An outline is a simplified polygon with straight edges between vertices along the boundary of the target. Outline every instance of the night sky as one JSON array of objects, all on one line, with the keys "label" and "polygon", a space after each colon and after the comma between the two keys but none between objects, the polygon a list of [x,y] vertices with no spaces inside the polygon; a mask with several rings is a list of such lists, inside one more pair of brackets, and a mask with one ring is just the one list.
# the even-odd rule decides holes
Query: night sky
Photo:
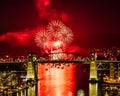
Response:
[{"label": "night sky", "polygon": [[79,47],[83,49],[102,48],[109,48],[114,46],[116,47],[120,47],[120,37],[119,39],[120,33],[120,3],[119,3],[115,0],[112,1],[108,0],[92,0],[88,1],[82,0],[0,0],[0,54],[5,54],[9,53],[15,55],[13,54],[18,54],[23,55],[21,54],[26,54],[30,51],[34,51],[39,52],[40,49],[38,48],[34,42],[34,34],[33,30],[37,27],[46,26],[50,20],[54,19],[58,19],[62,21],[68,26],[72,29],[74,36],[74,40],[71,45]]}]

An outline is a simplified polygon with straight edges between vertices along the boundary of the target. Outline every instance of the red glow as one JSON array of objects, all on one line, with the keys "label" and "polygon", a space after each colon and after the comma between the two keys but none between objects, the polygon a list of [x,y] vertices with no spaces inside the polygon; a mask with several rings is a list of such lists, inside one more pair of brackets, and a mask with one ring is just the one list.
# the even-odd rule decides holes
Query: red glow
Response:
[{"label": "red glow", "polygon": [[44,6],[49,6],[50,4],[50,0],[44,0]]},{"label": "red glow", "polygon": [[19,34],[14,34],[14,35],[18,41],[19,44],[25,45],[29,43],[29,38],[30,40],[29,36],[30,37],[28,33],[19,33],[21,34],[17,33]]},{"label": "red glow", "polygon": [[70,21],[68,19],[68,15],[65,13],[61,13],[61,17],[62,21],[66,22]]},{"label": "red glow", "polygon": [[57,41],[53,43],[54,48],[55,47],[58,48],[62,46],[62,42],[61,41]]},{"label": "red glow", "polygon": [[44,51],[47,51],[45,52],[49,53],[50,50],[50,54],[51,53],[63,52],[63,51],[61,47],[63,46],[62,43],[63,42],[57,41],[48,41],[50,42],[45,42],[44,45],[44,49],[43,47]]},{"label": "red glow", "polygon": [[50,9],[46,8],[49,6],[50,8],[50,0],[35,0],[36,2],[35,3],[38,10],[38,12],[40,16],[40,17],[44,18],[48,18],[50,15]]},{"label": "red glow", "polygon": [[81,46],[73,45],[71,46],[67,46],[66,48],[66,52],[74,52],[79,53],[85,55],[89,55],[90,51],[90,50],[85,49],[79,47]]}]

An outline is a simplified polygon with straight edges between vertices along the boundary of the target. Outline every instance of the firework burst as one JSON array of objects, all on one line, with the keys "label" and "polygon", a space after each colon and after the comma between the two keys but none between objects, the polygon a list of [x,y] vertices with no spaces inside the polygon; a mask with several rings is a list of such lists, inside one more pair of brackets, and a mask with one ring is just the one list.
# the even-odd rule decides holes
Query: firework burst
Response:
[{"label": "firework burst", "polygon": [[56,20],[49,22],[49,23],[47,27],[47,31],[57,33],[61,32],[64,28],[65,26],[62,22],[58,20]]},{"label": "firework burst", "polygon": [[46,29],[45,31],[45,29],[36,33],[35,40],[36,45],[44,50],[48,50],[50,52],[62,52],[62,50],[64,50],[66,45],[71,43],[73,39],[73,34],[71,29],[64,25],[61,21],[57,20],[53,20],[55,21],[51,21],[48,25]]},{"label": "firework burst", "polygon": [[37,32],[35,36],[35,42],[38,47],[45,48],[49,40],[49,36],[50,36],[49,32],[46,32],[46,30],[42,30],[38,32]]},{"label": "firework burst", "polygon": [[51,38],[54,40],[58,40],[64,43],[64,44],[68,44],[71,43],[71,42],[73,38],[73,34],[71,29],[65,26],[62,22],[58,20],[53,20],[55,21],[51,21],[47,27],[47,31],[51,33],[52,34],[53,34]]},{"label": "firework burst", "polygon": [[60,32],[58,39],[59,37],[59,40],[64,42],[64,44],[70,44],[72,42],[73,38],[73,34],[71,29],[67,27],[66,26],[62,32],[61,30],[61,34]]}]

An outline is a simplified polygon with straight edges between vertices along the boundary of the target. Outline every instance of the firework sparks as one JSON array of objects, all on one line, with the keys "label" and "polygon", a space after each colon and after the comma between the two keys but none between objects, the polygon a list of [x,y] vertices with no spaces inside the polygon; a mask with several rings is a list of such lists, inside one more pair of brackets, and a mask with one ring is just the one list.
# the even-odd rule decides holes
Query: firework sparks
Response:
[{"label": "firework sparks", "polygon": [[54,33],[59,32],[63,31],[63,30],[65,26],[61,21],[58,20],[54,20],[48,23],[50,24],[47,26],[47,30],[51,32],[56,32]]},{"label": "firework sparks", "polygon": [[52,39],[54,40],[58,40],[62,42],[64,42],[64,44],[68,44],[72,42],[73,36],[72,30],[64,25],[61,21],[57,20],[53,20],[55,21],[51,21],[47,27],[47,31],[51,33],[53,33],[52,37],[53,35]]},{"label": "firework sparks", "polygon": [[61,30],[61,34],[59,36],[60,41],[64,41],[65,44],[70,44],[72,42],[73,38],[73,34],[71,29],[67,27],[66,26],[62,32]]},{"label": "firework sparks", "polygon": [[47,27],[45,31],[45,29],[41,31],[40,31],[36,34],[35,39],[36,45],[44,50],[49,50],[50,53],[58,52],[62,52],[62,50],[64,50],[66,45],[71,43],[73,39],[73,34],[71,30],[71,29],[66,26],[61,21],[57,20],[54,20],[50,22],[49,23]]},{"label": "firework sparks", "polygon": [[[48,46],[49,36],[50,35],[47,31],[46,33],[46,30],[43,30],[37,33],[36,34],[35,38],[35,42],[38,47],[45,48],[46,46],[47,44]],[[43,42],[44,42],[44,43],[43,44]]]}]

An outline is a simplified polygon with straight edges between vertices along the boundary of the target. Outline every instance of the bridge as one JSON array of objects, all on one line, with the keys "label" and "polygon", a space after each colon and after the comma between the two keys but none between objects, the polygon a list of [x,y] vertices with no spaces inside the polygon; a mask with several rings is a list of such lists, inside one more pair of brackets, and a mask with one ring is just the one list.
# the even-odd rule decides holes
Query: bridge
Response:
[{"label": "bridge", "polygon": [[[91,56],[84,56],[79,54],[73,53],[55,53],[39,56],[38,57],[36,53],[29,53],[28,55],[28,59],[26,60],[14,60],[8,61],[10,60],[4,61],[0,61],[0,68],[1,72],[0,74],[2,74],[0,77],[0,96],[33,96],[37,96],[37,89],[38,78],[37,76],[38,74],[37,70],[38,64],[46,64],[49,66],[61,66],[61,63],[64,67],[67,64],[90,64],[90,69],[89,80],[92,81],[98,81],[98,75],[97,73],[100,69],[101,71],[108,70],[109,70],[110,76],[109,78],[112,79],[116,78],[115,77],[114,70],[116,63],[118,67],[117,71],[118,70],[119,72],[120,66],[119,68],[120,61],[114,60],[97,60],[97,56],[95,52],[93,52],[89,55]],[[10,84],[7,84],[2,81],[2,78],[5,78],[6,74],[8,74],[11,76],[17,73],[21,73],[26,74],[26,77],[23,78],[27,80],[26,81],[23,85],[17,84],[15,84],[17,83],[12,81],[14,81],[13,77],[12,79],[9,78],[8,80]],[[15,67],[10,68],[12,65],[13,63],[13,66],[17,66],[14,68]],[[118,71],[118,76],[116,77],[120,77],[119,73]],[[10,71],[6,73],[5,71]],[[17,67],[18,69],[15,68]]]}]

